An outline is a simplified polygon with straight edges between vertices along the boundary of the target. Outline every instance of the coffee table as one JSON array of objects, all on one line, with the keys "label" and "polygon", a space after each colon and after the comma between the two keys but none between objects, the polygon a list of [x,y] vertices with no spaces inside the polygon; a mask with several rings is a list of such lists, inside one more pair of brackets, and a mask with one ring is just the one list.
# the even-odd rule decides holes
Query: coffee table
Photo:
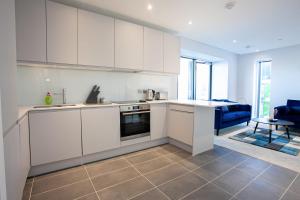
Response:
[{"label": "coffee table", "polygon": [[289,129],[289,125],[290,126],[294,125],[294,123],[289,121],[284,120],[270,121],[270,119],[268,118],[255,118],[251,120],[257,123],[256,124],[254,131],[254,135],[257,129],[258,125],[258,124],[262,123],[263,124],[268,124],[269,126],[269,143],[271,143],[272,135],[272,125],[275,125],[276,127],[281,126],[285,127],[287,135],[288,135],[288,139],[290,139]]}]

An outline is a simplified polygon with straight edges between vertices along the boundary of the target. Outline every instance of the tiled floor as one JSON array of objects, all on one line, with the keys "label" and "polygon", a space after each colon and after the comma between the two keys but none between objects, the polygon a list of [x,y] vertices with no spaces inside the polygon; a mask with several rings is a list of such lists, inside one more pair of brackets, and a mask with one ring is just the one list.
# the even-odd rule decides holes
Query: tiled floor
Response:
[{"label": "tiled floor", "polygon": [[206,152],[195,157],[191,157],[190,153],[184,151],[170,144],[161,146],[103,161],[98,162],[29,179],[25,187],[23,199],[40,200],[113,200],[117,199],[152,200],[184,199],[187,200],[197,199],[210,200],[224,200],[228,199],[233,200],[239,199],[244,200],[261,200],[259,199],[274,200],[278,199],[287,200],[300,200],[300,177],[298,173],[239,153],[219,146],[215,146],[214,150]]}]

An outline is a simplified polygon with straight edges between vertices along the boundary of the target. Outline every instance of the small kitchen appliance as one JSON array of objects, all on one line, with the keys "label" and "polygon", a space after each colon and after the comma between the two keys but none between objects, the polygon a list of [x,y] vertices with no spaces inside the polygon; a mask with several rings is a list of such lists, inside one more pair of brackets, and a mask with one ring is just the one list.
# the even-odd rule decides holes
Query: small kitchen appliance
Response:
[{"label": "small kitchen appliance", "polygon": [[145,98],[147,101],[151,101],[154,100],[155,96],[155,90],[151,89],[147,89],[146,91],[145,89]]}]

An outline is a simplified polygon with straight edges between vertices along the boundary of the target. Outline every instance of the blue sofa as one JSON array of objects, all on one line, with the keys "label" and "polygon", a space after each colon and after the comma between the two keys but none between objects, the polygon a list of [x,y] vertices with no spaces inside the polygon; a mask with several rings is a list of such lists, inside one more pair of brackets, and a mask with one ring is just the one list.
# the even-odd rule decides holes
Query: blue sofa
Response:
[{"label": "blue sofa", "polygon": [[[300,128],[300,100],[293,100],[289,99],[288,101],[287,99],[287,104],[283,106],[279,106],[274,108],[274,118],[277,119],[285,120],[290,121],[295,123],[294,128]],[[277,126],[276,128],[278,128]]]},{"label": "blue sofa", "polygon": [[247,126],[248,125],[251,119],[251,109],[252,109],[251,105],[245,104],[237,104],[233,105],[216,107],[215,112],[215,128],[217,131],[217,135],[219,135],[219,130],[225,128],[233,126],[242,123],[247,122]]}]

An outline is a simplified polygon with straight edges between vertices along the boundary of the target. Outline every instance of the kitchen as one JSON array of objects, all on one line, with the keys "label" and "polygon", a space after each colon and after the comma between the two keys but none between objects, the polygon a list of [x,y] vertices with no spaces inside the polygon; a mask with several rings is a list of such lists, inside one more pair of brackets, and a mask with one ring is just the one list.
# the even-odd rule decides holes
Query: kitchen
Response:
[{"label": "kitchen", "polygon": [[[174,33],[113,16],[103,14],[84,8],[48,0],[16,0],[16,42],[18,105],[19,105],[17,122],[6,134],[5,140],[7,148],[11,148],[15,142],[20,144],[19,148],[6,150],[12,159],[7,162],[7,176],[12,177],[8,185],[8,194],[14,199],[19,199],[27,178],[121,155],[165,144],[170,143],[195,155],[213,149],[214,122],[214,107],[225,104],[205,101],[185,101],[177,100],[177,77],[180,71],[180,38]],[[14,134],[17,138],[8,138]],[[11,188],[18,188],[17,192]]]}]

